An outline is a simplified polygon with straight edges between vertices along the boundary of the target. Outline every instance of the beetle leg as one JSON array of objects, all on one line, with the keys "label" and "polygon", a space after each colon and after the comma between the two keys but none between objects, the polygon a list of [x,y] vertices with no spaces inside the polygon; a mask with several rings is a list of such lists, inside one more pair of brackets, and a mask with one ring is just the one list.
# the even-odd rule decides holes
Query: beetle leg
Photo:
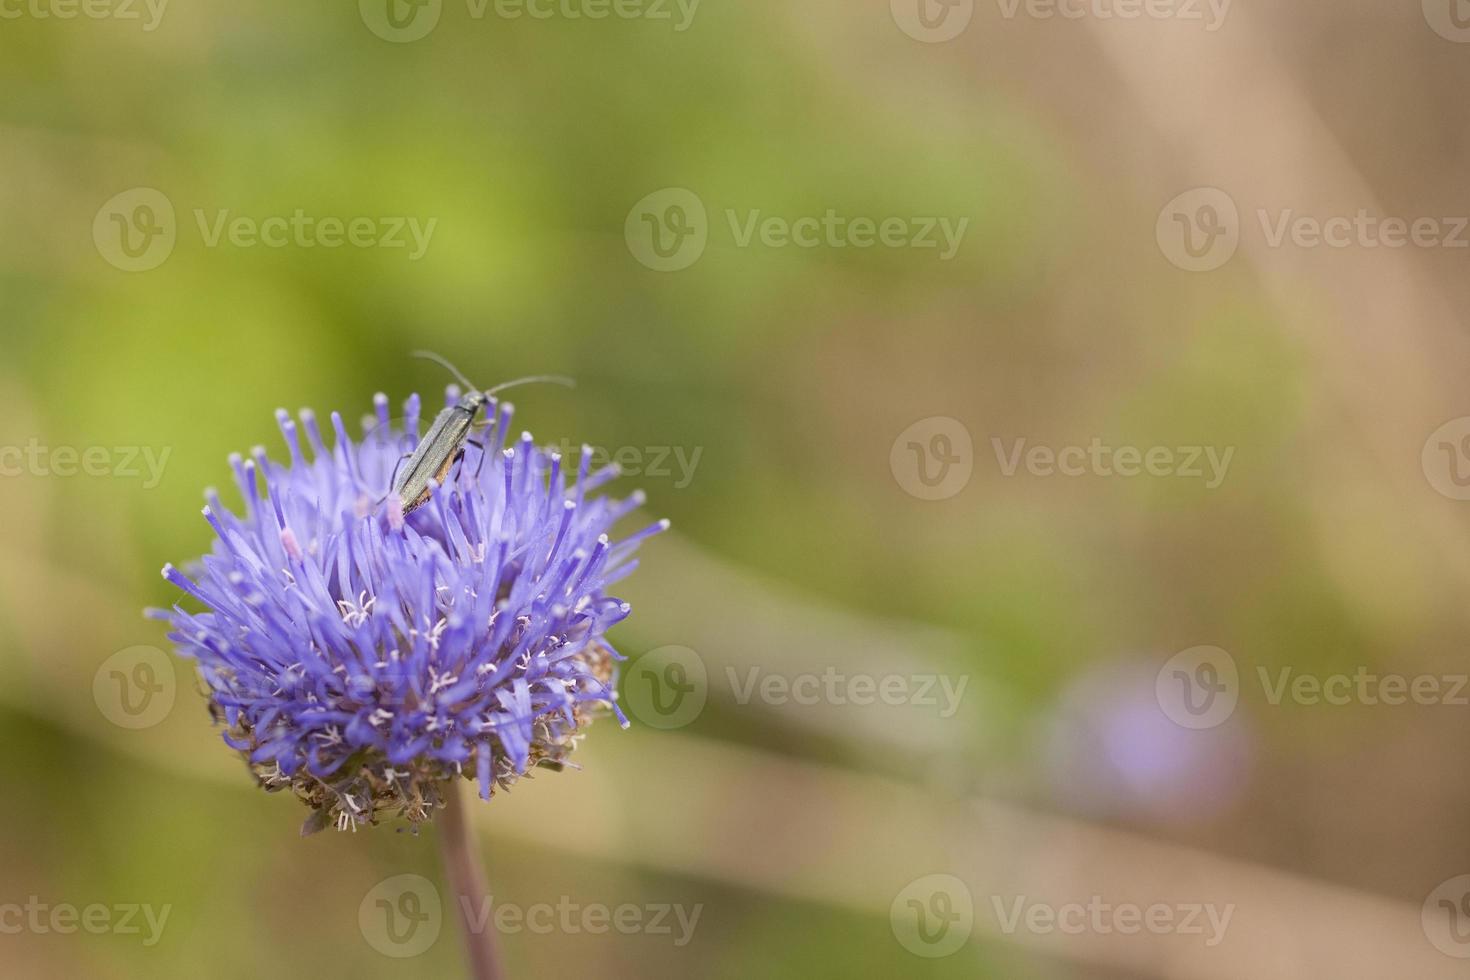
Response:
[{"label": "beetle leg", "polygon": [[398,471],[404,461],[412,456],[412,453],[405,453],[398,460],[390,476],[387,492],[374,503],[374,508],[382,505],[392,494],[394,485]]},{"label": "beetle leg", "polygon": [[485,460],[488,454],[486,447],[483,443],[472,439],[468,439],[466,444],[472,445],[479,449],[481,453],[481,457],[474,474],[475,479],[478,480],[480,476]]},{"label": "beetle leg", "polygon": [[404,453],[398,460],[391,474],[388,486],[388,490],[390,494],[396,482],[397,473],[405,460],[411,458],[412,453]]}]

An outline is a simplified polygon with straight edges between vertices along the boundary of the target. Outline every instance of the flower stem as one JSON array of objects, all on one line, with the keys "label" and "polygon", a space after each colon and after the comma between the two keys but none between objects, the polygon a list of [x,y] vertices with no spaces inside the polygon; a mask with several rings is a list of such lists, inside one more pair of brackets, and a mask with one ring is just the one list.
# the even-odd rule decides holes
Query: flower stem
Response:
[{"label": "flower stem", "polygon": [[502,980],[505,976],[498,959],[495,931],[487,915],[489,896],[486,876],[478,855],[464,803],[466,780],[452,779],[446,788],[446,806],[438,820],[438,841],[441,856],[460,927],[473,980]]}]

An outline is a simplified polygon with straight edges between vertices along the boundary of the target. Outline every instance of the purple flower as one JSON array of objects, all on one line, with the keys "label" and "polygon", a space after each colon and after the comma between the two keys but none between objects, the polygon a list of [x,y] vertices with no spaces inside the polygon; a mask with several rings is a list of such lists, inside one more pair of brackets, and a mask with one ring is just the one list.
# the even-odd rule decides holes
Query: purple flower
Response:
[{"label": "purple flower", "polygon": [[245,509],[237,516],[209,490],[204,515],[217,535],[212,550],[185,574],[169,564],[162,573],[208,611],[150,610],[170,622],[179,653],[195,661],[227,743],[242,754],[266,790],[292,789],[314,812],[302,831],[373,824],[384,814],[422,822],[442,803],[446,779],[475,778],[484,799],[537,766],[561,769],[589,719],[609,707],[627,727],[614,698],[616,652],[604,636],[631,608],[604,591],[637,567],[633,554],[643,539],[668,527],[665,520],[612,544],[608,534],[614,524],[643,504],[641,491],[617,502],[595,492],[618,473],[614,465],[591,473],[589,448],[573,466],[534,445],[529,433],[505,445],[513,407],[489,402],[482,447],[470,446],[428,502],[405,516],[395,497],[384,500],[395,466],[418,442],[419,398],[407,399],[402,425],[390,422],[387,397],[379,394],[363,442],[354,444],[333,412],[334,446],[328,449],[312,412],[302,411],[299,426],[283,409],[276,414],[290,454],[289,466],[272,462],[259,447],[248,460],[230,457]]}]

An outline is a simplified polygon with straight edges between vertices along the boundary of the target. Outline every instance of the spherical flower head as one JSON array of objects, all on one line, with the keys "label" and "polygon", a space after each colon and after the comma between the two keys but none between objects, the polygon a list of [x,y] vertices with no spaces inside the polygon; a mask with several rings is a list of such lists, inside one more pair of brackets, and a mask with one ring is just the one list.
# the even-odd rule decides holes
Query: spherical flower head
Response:
[{"label": "spherical flower head", "polygon": [[425,504],[407,513],[388,489],[395,470],[418,443],[419,399],[409,398],[401,422],[390,421],[386,396],[379,395],[361,443],[352,442],[338,413],[331,414],[335,445],[328,449],[312,413],[276,413],[291,462],[276,464],[258,447],[249,459],[230,457],[244,512],[230,512],[210,490],[204,514],[217,536],[211,551],[186,573],[170,565],[163,574],[206,610],[159,610],[181,655],[194,659],[225,741],[241,753],[266,790],[292,789],[313,811],[302,831],[376,824],[382,816],[401,816],[416,825],[443,803],[446,780],[473,778],[483,799],[539,766],[560,769],[592,716],[609,709],[627,724],[615,701],[615,651],[604,634],[629,614],[630,605],[604,591],[635,568],[638,543],[668,526],[663,521],[613,543],[612,526],[644,503],[640,492],[618,502],[596,492],[617,474],[615,465],[593,471],[588,447],[573,466],[535,445],[529,433],[507,443],[512,406],[488,403],[489,426],[469,443]]}]

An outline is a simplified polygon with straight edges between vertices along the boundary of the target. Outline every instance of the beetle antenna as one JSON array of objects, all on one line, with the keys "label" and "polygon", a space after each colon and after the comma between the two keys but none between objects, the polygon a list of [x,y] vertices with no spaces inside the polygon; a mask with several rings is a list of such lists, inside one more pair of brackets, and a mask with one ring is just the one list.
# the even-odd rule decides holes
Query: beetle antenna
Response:
[{"label": "beetle antenna", "polygon": [[503,383],[483,392],[488,397],[500,391],[516,386],[534,383],[552,383],[574,388],[576,383],[572,378],[556,375],[539,375],[526,377]]},{"label": "beetle antenna", "polygon": [[416,350],[411,352],[412,356],[423,359],[432,360],[445,368],[470,391],[475,391],[479,388],[468,380],[459,370],[456,366],[443,357],[434,352],[426,350]]},{"label": "beetle antenna", "polygon": [[[533,383],[553,383],[575,388],[575,381],[568,377],[556,375],[540,375],[526,377],[503,383],[480,393],[489,398],[498,392],[516,386]],[[426,350],[416,350],[411,352],[412,356],[433,361],[445,368],[470,391],[480,391],[477,386],[470,382],[456,366],[446,359],[434,352]]]}]

